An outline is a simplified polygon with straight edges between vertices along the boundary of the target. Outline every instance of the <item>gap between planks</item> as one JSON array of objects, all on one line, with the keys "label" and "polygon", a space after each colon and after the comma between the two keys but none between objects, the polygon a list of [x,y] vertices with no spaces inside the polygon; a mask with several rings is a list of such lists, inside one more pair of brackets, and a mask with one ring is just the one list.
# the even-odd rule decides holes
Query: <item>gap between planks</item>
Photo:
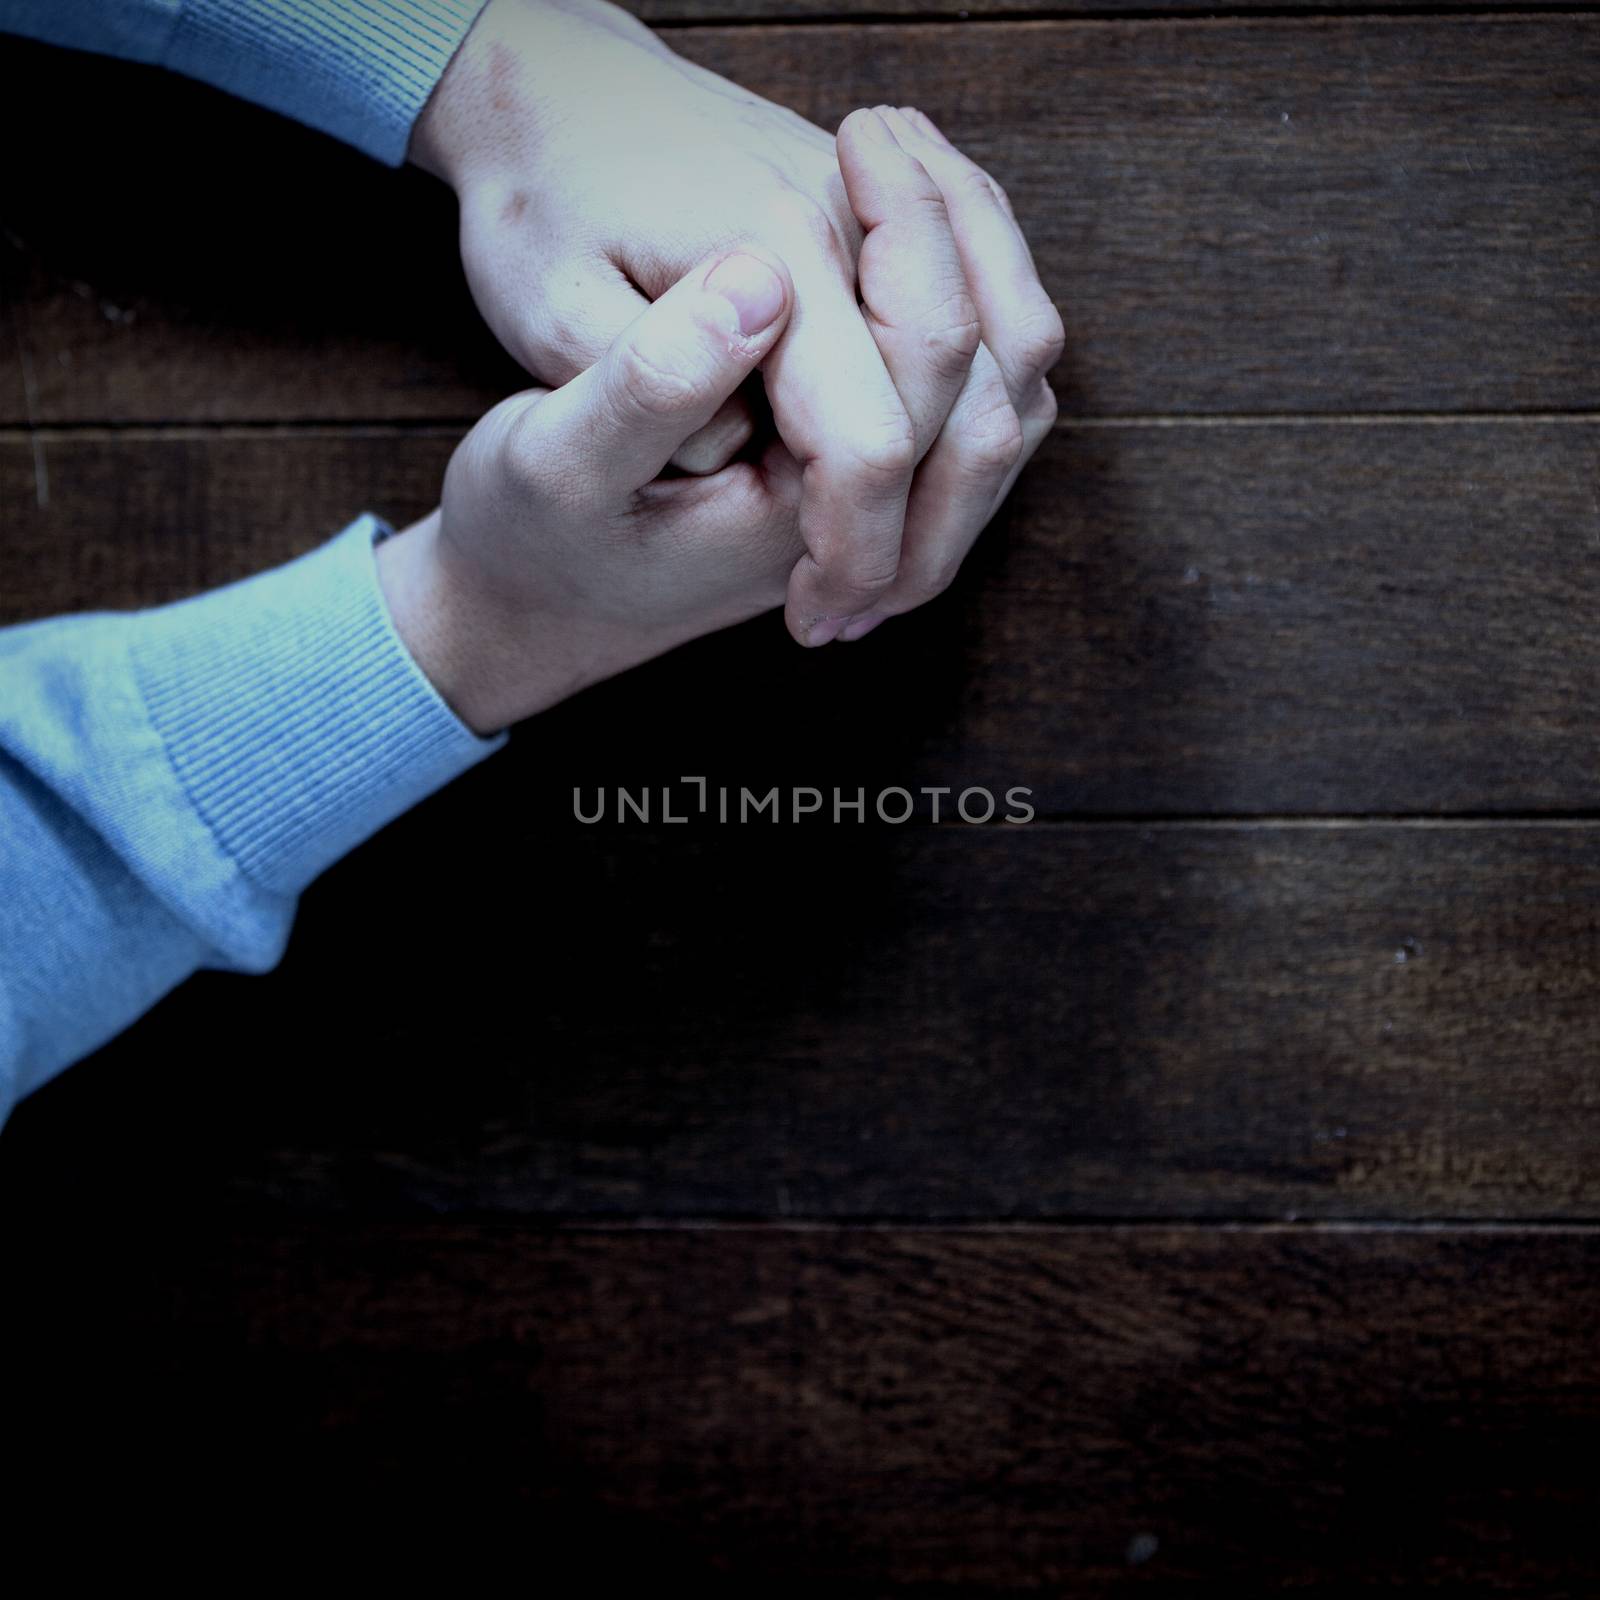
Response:
[{"label": "gap between planks", "polygon": [[1387,1219],[1250,1218],[1183,1215],[1152,1217],[1085,1216],[1029,1219],[956,1218],[934,1220],[881,1214],[857,1217],[771,1217],[663,1216],[607,1217],[568,1213],[461,1213],[422,1218],[272,1217],[244,1212],[215,1219],[228,1233],[383,1232],[399,1235],[456,1231],[470,1232],[564,1234],[681,1233],[852,1235],[880,1233],[1018,1237],[1075,1236],[1093,1232],[1126,1235],[1179,1232],[1265,1236],[1401,1235],[1434,1236],[1530,1235],[1541,1238],[1600,1236],[1600,1219]]},{"label": "gap between planks", "polygon": [[1294,22],[1298,23],[1440,21],[1531,21],[1596,15],[1600,8],[1590,0],[1569,4],[1538,0],[1529,4],[1504,3],[1475,5],[1423,4],[1359,4],[1347,7],[1334,3],[1195,6],[1190,10],[1159,5],[1119,7],[958,9],[921,12],[839,12],[752,17],[736,15],[641,19],[654,31],[669,33],[863,27],[1007,25],[1089,26],[1154,25],[1194,26],[1212,24]]},{"label": "gap between planks", "polygon": [[[1268,829],[1290,831],[1390,828],[1505,832],[1513,830],[1586,830],[1600,824],[1600,810],[1550,813],[1372,813],[1152,814],[1041,813],[1025,825],[996,822],[958,825],[967,830],[1014,831],[1044,827],[1058,829],[1083,828],[1145,830],[1156,828],[1175,830],[1247,831]],[[921,827],[955,826],[921,821]]]}]

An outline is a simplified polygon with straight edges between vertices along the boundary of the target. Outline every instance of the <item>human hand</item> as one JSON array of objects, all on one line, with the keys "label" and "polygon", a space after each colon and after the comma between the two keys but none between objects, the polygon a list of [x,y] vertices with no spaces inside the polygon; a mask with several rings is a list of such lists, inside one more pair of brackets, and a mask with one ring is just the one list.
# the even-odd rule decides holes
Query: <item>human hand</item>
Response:
[{"label": "human hand", "polygon": [[[639,311],[704,254],[750,240],[788,262],[797,296],[788,334],[766,369],[766,392],[779,433],[804,469],[799,555],[788,586],[788,626],[805,643],[860,636],[885,616],[909,609],[942,589],[1055,413],[1044,376],[1061,352],[1061,325],[998,188],[917,114],[854,112],[835,140],[796,115],[674,55],[642,24],[600,0],[491,0],[416,125],[412,159],[451,182],[461,201],[463,262],[480,310],[507,348],[543,382],[559,385],[589,366]],[[676,458],[687,471],[715,470],[748,441],[749,410],[733,399]]]},{"label": "human hand", "polygon": [[703,262],[645,311],[589,370],[558,390],[533,389],[495,407],[468,435],[449,462],[440,510],[377,548],[380,582],[398,633],[421,667],[464,721],[485,734],[525,717],[586,686],[681,644],[779,605],[800,547],[797,528],[801,468],[780,441],[771,441],[757,463],[741,459],[705,476],[658,477],[685,440],[702,429],[775,347],[792,312],[793,287],[781,262],[740,251]]}]

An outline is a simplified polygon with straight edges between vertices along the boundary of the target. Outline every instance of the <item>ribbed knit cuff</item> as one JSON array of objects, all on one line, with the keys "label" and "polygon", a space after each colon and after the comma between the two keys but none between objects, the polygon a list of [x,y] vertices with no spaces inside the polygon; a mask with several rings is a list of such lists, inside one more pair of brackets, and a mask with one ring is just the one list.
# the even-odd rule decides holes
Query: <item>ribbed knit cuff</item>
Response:
[{"label": "ribbed knit cuff", "polygon": [[283,567],[140,617],[131,650],[135,676],[179,782],[222,850],[256,885],[275,893],[295,895],[328,866],[411,806],[500,747],[506,736],[482,739],[453,713],[420,670],[393,627],[378,584],[372,545],[385,526],[364,516],[323,547]]},{"label": "ribbed knit cuff", "polygon": [[187,0],[163,56],[164,65],[287,115],[338,138],[393,166],[404,161],[413,124],[486,0]]}]

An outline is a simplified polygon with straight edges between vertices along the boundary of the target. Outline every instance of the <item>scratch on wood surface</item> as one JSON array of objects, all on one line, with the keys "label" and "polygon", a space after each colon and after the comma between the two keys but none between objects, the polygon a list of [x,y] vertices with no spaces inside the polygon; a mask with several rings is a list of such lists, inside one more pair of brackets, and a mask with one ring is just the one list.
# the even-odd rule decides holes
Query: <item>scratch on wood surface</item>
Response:
[{"label": "scratch on wood surface", "polygon": [[19,335],[18,344],[23,381],[24,407],[29,426],[36,504],[39,510],[47,510],[50,502],[49,478],[45,452],[45,444],[35,425],[34,386],[31,365]]}]

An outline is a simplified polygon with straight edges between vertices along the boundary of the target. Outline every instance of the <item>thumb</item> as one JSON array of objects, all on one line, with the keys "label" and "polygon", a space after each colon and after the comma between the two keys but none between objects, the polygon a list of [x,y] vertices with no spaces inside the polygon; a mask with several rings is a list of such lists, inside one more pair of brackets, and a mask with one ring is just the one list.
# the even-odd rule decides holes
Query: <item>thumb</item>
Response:
[{"label": "thumb", "polygon": [[618,337],[595,365],[546,397],[538,411],[541,441],[575,469],[591,488],[605,494],[629,494],[656,478],[682,444],[706,425],[778,341],[792,306],[793,290],[786,267],[776,257],[743,248],[704,261],[641,313]]}]

